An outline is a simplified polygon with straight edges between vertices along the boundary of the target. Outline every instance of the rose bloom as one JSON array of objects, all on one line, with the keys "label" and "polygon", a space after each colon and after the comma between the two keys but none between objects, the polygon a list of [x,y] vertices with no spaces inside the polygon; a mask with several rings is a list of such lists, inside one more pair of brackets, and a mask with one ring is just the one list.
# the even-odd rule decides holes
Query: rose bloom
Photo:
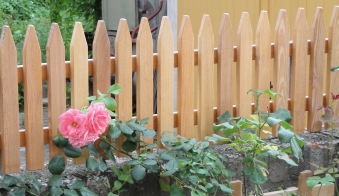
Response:
[{"label": "rose bloom", "polygon": [[105,103],[98,102],[100,103],[93,103],[89,106],[87,110],[86,121],[86,128],[88,129],[88,133],[87,137],[92,140],[95,141],[99,136],[100,135],[104,133],[109,122],[111,118],[109,112],[106,108],[104,104]]},{"label": "rose bloom", "polygon": [[110,119],[110,115],[108,111],[103,103],[92,103],[87,110],[87,114],[85,114],[79,110],[74,109],[70,109],[61,115],[60,114],[59,121],[60,119],[59,129],[60,133],[66,138],[68,138],[71,145],[75,147],[81,147],[86,145],[90,142],[94,142],[98,139],[100,135],[104,133],[108,124]]},{"label": "rose bloom", "polygon": [[58,127],[59,131],[64,137],[69,139],[69,141],[73,146],[78,147],[84,146],[81,144],[86,144],[86,141],[81,141],[87,131],[85,125],[86,115],[82,112],[79,110],[74,109],[70,109],[65,112],[59,116],[59,118],[60,122]]}]

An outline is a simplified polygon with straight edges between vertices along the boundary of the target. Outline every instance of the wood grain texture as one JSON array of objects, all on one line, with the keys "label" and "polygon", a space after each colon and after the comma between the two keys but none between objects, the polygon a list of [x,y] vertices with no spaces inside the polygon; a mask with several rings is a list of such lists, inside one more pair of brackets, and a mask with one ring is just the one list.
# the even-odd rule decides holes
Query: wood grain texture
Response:
[{"label": "wood grain texture", "polygon": [[162,135],[165,131],[173,131],[174,126],[173,111],[173,68],[174,64],[173,47],[173,37],[169,19],[168,17],[163,17],[161,23],[158,39],[158,46],[157,44],[158,52],[158,65],[157,70],[158,74],[157,95],[157,103],[158,125],[157,135],[158,137],[158,142],[160,145],[160,139]]},{"label": "wood grain texture", "polygon": [[306,171],[301,172],[298,178],[298,194],[301,196],[311,196],[311,193],[312,189],[308,187],[306,183],[307,179],[308,178],[312,176],[313,175],[312,171],[308,170],[304,170]]},{"label": "wood grain texture", "polygon": [[307,53],[307,33],[305,33],[305,29],[307,32],[308,26],[304,8],[299,8],[297,14],[294,27],[293,40],[293,51],[292,55],[291,76],[291,106],[292,122],[295,133],[303,133],[305,128],[305,117],[306,113],[305,110],[306,104],[305,100],[306,92],[306,75]]},{"label": "wood grain texture", "polygon": [[204,15],[201,22],[198,38],[198,56],[199,88],[198,121],[199,130],[198,131],[198,139],[201,140],[206,136],[212,134],[212,125],[214,121],[214,117],[213,106],[216,87],[214,85],[214,71],[215,71],[213,58],[214,58],[213,48],[214,44],[214,36],[211,20],[209,15]]},{"label": "wood grain texture", "polygon": [[43,142],[42,121],[42,86],[41,59],[41,52],[38,40],[34,26],[29,25],[26,32],[23,48],[23,55],[24,87],[24,103],[25,121],[24,121],[26,133],[26,166],[28,170],[33,170],[42,169],[44,166],[44,146]]},{"label": "wood grain texture", "polygon": [[239,116],[245,117],[249,117],[251,113],[252,96],[246,92],[253,88],[253,79],[252,75],[253,71],[252,60],[252,46],[253,42],[252,38],[253,34],[250,20],[248,12],[242,12],[239,26],[237,32],[238,43],[237,44],[238,48],[238,52],[237,73],[237,82],[239,86],[238,92],[238,101],[237,105],[239,106],[238,111]]},{"label": "wood grain texture", "polygon": [[233,40],[229,38],[231,38],[233,34],[230,15],[226,13],[222,15],[220,24],[219,33],[218,57],[217,72],[217,100],[218,116],[227,111],[232,113],[233,107],[232,98],[232,94],[233,90],[237,88],[237,84],[232,80],[232,76],[234,72],[233,61],[234,52],[233,45]]},{"label": "wood grain texture", "polygon": [[88,105],[87,96],[88,98],[89,92],[88,94],[89,89],[88,78],[88,48],[87,44],[82,25],[80,22],[76,22],[74,28],[70,45],[70,57],[71,79],[71,104],[72,108],[77,108],[79,109],[83,107]]},{"label": "wood grain texture", "polygon": [[1,143],[2,147],[1,152],[1,171],[5,173],[12,173],[20,171],[19,138],[19,131],[18,133],[19,126],[18,124],[19,120],[18,113],[19,109],[18,102],[18,87],[17,82],[18,78],[17,71],[17,53],[15,45],[11,31],[9,27],[6,26],[2,28],[2,33],[0,39],[0,117],[0,125]]},{"label": "wood grain texture", "polygon": [[46,48],[47,56],[47,63],[48,85],[48,89],[54,89],[52,90],[48,90],[48,100],[49,138],[49,145],[50,143],[49,154],[50,158],[54,157],[55,155],[62,154],[62,151],[53,144],[52,139],[58,135],[58,131],[59,117],[66,109],[66,79],[65,56],[65,49],[64,44],[59,27],[56,23],[53,23],[51,27]]},{"label": "wood grain texture", "polygon": [[178,46],[178,134],[190,138],[196,138],[197,135],[194,128],[194,118],[193,114],[194,106],[194,80],[195,82],[194,75],[194,36],[191,23],[189,16],[183,16],[181,26],[179,31],[177,48]]},{"label": "wood grain texture", "polygon": [[276,24],[274,35],[275,36],[274,41],[275,39],[274,52],[274,77],[275,79],[273,83],[273,90],[274,90],[282,95],[276,98],[274,102],[274,109],[284,108],[286,109],[288,108],[288,104],[290,80],[290,66],[289,47],[289,43],[290,39],[289,34],[289,29],[288,22],[286,10],[280,10]]},{"label": "wood grain texture", "polygon": [[110,41],[108,37],[107,30],[105,24],[103,20],[99,20],[97,24],[94,38],[93,43],[93,94],[97,94],[98,90],[103,93],[107,92],[108,89],[111,83],[111,77],[110,54]]},{"label": "wood grain texture", "polygon": [[[140,26],[136,42],[137,73],[136,80],[137,85],[136,90],[136,102],[137,112],[136,110],[137,119],[141,120],[142,119],[147,118],[150,120],[146,126],[147,128],[154,129],[153,115],[154,94],[153,85],[153,40],[148,20],[144,16],[141,20]],[[148,143],[153,143],[153,138],[143,138]]]},{"label": "wood grain texture", "polygon": [[308,86],[309,92],[308,119],[308,123],[307,127],[309,131],[313,132],[321,130],[322,123],[320,120],[321,114],[318,108],[323,105],[323,92],[324,94],[323,86],[323,82],[325,62],[325,31],[323,15],[323,9],[319,6],[316,11],[312,27],[312,30],[310,62],[309,87]]}]

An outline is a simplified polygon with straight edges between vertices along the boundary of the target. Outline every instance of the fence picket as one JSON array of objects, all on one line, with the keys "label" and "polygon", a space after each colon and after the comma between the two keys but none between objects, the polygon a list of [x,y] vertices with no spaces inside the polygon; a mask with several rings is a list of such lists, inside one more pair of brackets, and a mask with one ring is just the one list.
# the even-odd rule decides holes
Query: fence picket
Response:
[{"label": "fence picket", "polygon": [[99,20],[97,24],[97,25],[93,42],[93,94],[97,94],[98,90],[105,93],[109,87],[111,82],[111,77],[110,54],[110,42],[108,36],[107,30],[105,24],[103,20]]},{"label": "fence picket", "polygon": [[[255,73],[256,75],[255,80],[257,83],[255,88],[262,90],[270,88],[270,82],[272,81],[273,67],[271,63],[271,43],[270,26],[268,16],[268,11],[261,11],[257,27],[256,34],[256,58]],[[258,110],[263,111],[268,111],[269,105],[269,101],[268,96],[261,98]]]},{"label": "fence picket", "polygon": [[28,170],[32,170],[41,169],[44,167],[44,141],[42,125],[42,82],[41,59],[41,53],[37,35],[34,26],[29,25],[26,32],[23,48],[23,60],[24,82],[24,102],[25,122],[24,120],[25,128],[26,158],[26,166]]},{"label": "fence picket", "polygon": [[0,39],[0,117],[1,151],[1,170],[5,173],[12,173],[20,171],[20,164],[19,149],[20,141],[18,129],[19,129],[18,122],[19,121],[17,112],[14,112],[19,110],[18,101],[18,86],[16,82],[18,78],[17,71],[17,53],[15,45],[11,31],[9,26],[3,27]]},{"label": "fence picket", "polygon": [[275,80],[273,83],[273,89],[282,95],[276,98],[274,102],[274,109],[283,108],[287,109],[288,107],[289,90],[290,72],[290,67],[289,44],[289,29],[286,10],[282,9],[279,13],[276,24],[275,31],[274,59],[274,76]]},{"label": "fence picket", "polygon": [[[329,79],[327,79],[328,82],[326,91],[328,99],[332,98],[331,97],[331,93],[335,94],[339,94],[339,71],[335,72],[330,72],[330,68],[334,66],[338,66],[339,62],[339,6],[335,6],[333,10],[332,17],[330,22],[328,40],[328,61],[327,59],[328,66],[327,71],[327,75]],[[335,114],[338,114],[339,110],[339,104],[335,104],[335,106],[333,106],[333,110]]]},{"label": "fence picket", "polygon": [[234,54],[233,43],[232,39],[230,39],[233,35],[231,22],[230,17],[228,13],[224,13],[221,20],[219,32],[218,60],[217,71],[217,105],[218,111],[217,113],[219,117],[223,112],[228,111],[232,114],[233,110],[232,93],[235,88],[236,83],[232,79],[233,71],[234,73],[233,66],[233,58]]},{"label": "fence picket", "polygon": [[325,59],[324,60],[325,54],[324,56],[325,50],[325,32],[323,16],[323,10],[320,6],[316,10],[315,17],[313,22],[312,31],[311,45],[310,64],[309,85],[309,89],[308,114],[308,127],[307,125],[308,130],[312,132],[316,131],[320,131],[322,124],[320,120],[321,115],[317,108],[323,105],[323,83]]},{"label": "fence picket", "polygon": [[241,15],[240,21],[237,33],[238,41],[237,46],[238,44],[238,48],[237,77],[237,82],[239,86],[238,91],[238,112],[239,116],[247,117],[251,114],[251,110],[252,96],[246,92],[253,88],[252,83],[253,85],[253,79],[252,75],[253,71],[252,62],[252,38],[253,34],[250,20],[248,12],[243,12]]},{"label": "fence picket", "polygon": [[194,127],[194,113],[193,115],[194,107],[194,73],[194,55],[194,36],[191,23],[189,16],[185,15],[183,17],[178,37],[178,133],[184,137],[193,138],[197,137]]},{"label": "fence picket", "polygon": [[307,31],[308,28],[305,11],[303,8],[299,8],[297,12],[294,29],[293,42],[292,64],[291,67],[291,105],[292,123],[294,128],[294,132],[299,133],[303,133],[305,128],[305,117],[306,113],[305,110],[306,104],[305,100],[306,92],[306,80],[307,48],[307,33],[305,33],[305,29]]},{"label": "fence picket", "polygon": [[[115,53],[116,57],[115,68],[115,75],[116,73],[115,82],[121,85],[121,93],[115,97],[118,105],[116,111],[118,120],[127,121],[132,118],[132,61],[131,57],[132,53],[131,38],[128,26],[127,19],[120,19],[117,33],[115,41]],[[125,139],[124,137],[119,137],[115,144],[120,147]]]},{"label": "fence picket", "polygon": [[71,104],[72,108],[80,108],[88,105],[87,97],[89,93],[88,92],[88,61],[87,63],[88,55],[88,48],[83,29],[81,22],[76,22],[74,28],[70,45],[71,77]]},{"label": "fence picket", "polygon": [[212,125],[214,121],[214,112],[213,108],[215,92],[214,81],[214,35],[212,27],[211,19],[209,15],[204,15],[201,22],[198,37],[198,57],[199,89],[198,120],[199,132],[197,137],[199,140],[204,139],[204,137],[212,134]]},{"label": "fence picket", "polygon": [[[136,42],[137,67],[137,71],[136,104],[137,109],[136,112],[137,118],[140,120],[146,118],[150,119],[147,125],[147,128],[154,129],[153,114],[154,94],[153,85],[154,87],[153,81],[154,77],[153,76],[153,40],[149,24],[147,18],[143,17],[141,20],[140,26]],[[152,143],[154,138],[145,138],[144,141],[148,143]]]},{"label": "fence picket", "polygon": [[[76,22],[74,28],[70,45],[70,53],[71,87],[71,107],[79,109],[83,107],[88,105],[88,101],[87,98],[89,94],[88,71],[88,47],[84,33],[82,25],[80,22]],[[81,163],[85,162],[87,151],[83,150],[83,154],[85,154],[83,157],[77,158],[72,161],[75,163]]]},{"label": "fence picket", "polygon": [[50,30],[49,37],[47,43],[46,49],[47,55],[48,89],[48,104],[49,126],[49,142],[50,146],[49,153],[50,158],[58,154],[61,154],[61,150],[60,150],[53,144],[52,139],[57,135],[58,131],[59,115],[63,113],[66,109],[66,79],[65,56],[65,49],[63,40],[58,24],[53,23]]},{"label": "fence picket", "polygon": [[232,196],[240,196],[244,195],[241,193],[243,193],[242,186],[243,185],[242,181],[238,180],[234,181],[233,180],[230,184],[231,187],[233,191],[232,194]]},{"label": "fence picket", "polygon": [[158,125],[157,135],[158,137],[158,142],[160,145],[160,138],[164,131],[173,131],[174,124],[173,111],[173,68],[174,64],[173,47],[173,37],[169,19],[168,17],[163,17],[161,23],[158,38],[158,65],[157,69],[158,73],[157,83],[157,103]]}]

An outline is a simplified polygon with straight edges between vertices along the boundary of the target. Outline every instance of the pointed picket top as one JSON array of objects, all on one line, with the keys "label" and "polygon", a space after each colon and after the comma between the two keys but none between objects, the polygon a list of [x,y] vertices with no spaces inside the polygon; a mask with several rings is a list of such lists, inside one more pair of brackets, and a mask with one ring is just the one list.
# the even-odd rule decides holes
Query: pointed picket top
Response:
[{"label": "pointed picket top", "polygon": [[211,19],[209,15],[204,15],[201,22],[198,37],[198,70],[199,75],[198,106],[199,111],[198,116],[198,123],[199,127],[198,134],[198,139],[202,140],[206,136],[212,134],[211,126],[214,120],[214,112],[213,108],[214,104],[214,99],[216,87],[214,87],[214,32],[213,32]]},{"label": "pointed picket top", "polygon": [[116,97],[117,103],[118,101],[117,113],[119,120],[129,120],[132,116],[132,61],[131,57],[132,53],[131,38],[127,21],[126,19],[120,19],[119,23],[116,37],[115,41],[116,71],[116,83],[120,84],[123,88],[122,92]]},{"label": "pointed picket top", "polygon": [[[30,54],[33,53],[38,57],[38,55],[41,62],[41,54],[39,42],[35,28],[33,25],[29,25],[26,32],[23,47],[24,58],[28,56],[24,55],[28,53]],[[35,53],[36,52],[38,53]]]},{"label": "pointed picket top", "polygon": [[[24,78],[24,97],[25,105],[24,103],[25,117],[25,130],[26,154],[26,165],[28,170],[42,169],[44,162],[43,141],[42,122],[42,88],[42,84],[41,57],[41,53],[38,38],[35,29],[33,25],[29,25],[26,32],[25,39],[23,47],[23,69],[25,77]],[[29,158],[31,157],[36,157],[33,159]]]},{"label": "pointed picket top", "polygon": [[88,56],[88,48],[83,28],[81,22],[76,22],[74,27],[70,45],[70,50],[71,72],[71,106],[74,108],[81,108],[89,104],[86,98],[88,95]]},{"label": "pointed picket top", "polygon": [[158,73],[158,77],[157,102],[158,124],[158,144],[160,144],[160,138],[164,131],[173,131],[174,124],[173,121],[173,88],[173,67],[174,63],[173,48],[173,37],[170,22],[168,17],[164,16],[162,19],[159,32],[158,39],[158,46],[157,44],[158,52],[158,68],[157,66]]},{"label": "pointed picket top", "polygon": [[93,70],[93,94],[97,94],[98,91],[102,92],[106,92],[110,85],[111,79],[110,74],[111,76],[110,55],[110,43],[105,23],[103,20],[99,20],[97,24],[96,29],[94,36],[93,43],[93,65],[94,63]]},{"label": "pointed picket top", "polygon": [[[261,89],[262,90],[270,88],[270,84],[274,78],[272,77],[273,71],[273,67],[271,63],[271,33],[269,20],[267,11],[261,11],[256,31],[256,64],[255,68],[256,78],[257,84],[255,84],[257,89]],[[267,111],[269,104],[269,99],[266,95],[259,104],[259,111]]]},{"label": "pointed picket top", "polygon": [[237,88],[232,86],[237,84],[234,82],[232,77],[233,69],[233,59],[234,53],[232,37],[233,36],[232,27],[230,16],[227,12],[222,15],[219,31],[218,61],[217,72],[217,100],[218,116],[227,111],[233,111],[233,106],[232,99],[233,91]]},{"label": "pointed picket top", "polygon": [[324,94],[323,88],[324,66],[325,58],[324,60],[325,42],[325,32],[323,14],[323,8],[317,7],[312,27],[311,47],[310,62],[310,66],[309,70],[310,74],[309,79],[309,90],[308,113],[308,121],[307,119],[308,124],[307,128],[312,132],[316,131],[320,131],[322,127],[321,119],[321,115],[318,110],[319,106],[323,105],[323,92]]},{"label": "pointed picket top", "polygon": [[2,149],[1,158],[1,171],[5,173],[12,173],[20,171],[20,159],[19,148],[20,142],[18,128],[19,130],[18,117],[18,112],[19,108],[18,103],[18,98],[17,71],[17,53],[15,45],[11,31],[8,26],[3,26],[0,41],[0,101],[0,105],[0,117],[0,129]]},{"label": "pointed picket top", "polygon": [[289,43],[290,39],[289,34],[289,28],[286,10],[282,8],[279,12],[275,28],[275,33],[274,58],[274,76],[275,80],[273,82],[273,91],[278,92],[283,96],[278,96],[274,101],[274,109],[283,108],[288,109],[289,88],[290,84],[289,83],[290,70],[289,66],[290,66]]},{"label": "pointed picket top", "polygon": [[291,71],[291,99],[293,100],[291,103],[292,123],[294,127],[294,131],[297,133],[303,133],[305,126],[305,121],[297,120],[300,116],[300,119],[304,119],[306,114],[305,110],[306,104],[305,100],[306,92],[306,78],[307,50],[308,44],[307,40],[308,36],[307,32],[308,28],[305,11],[304,8],[299,8],[297,12],[294,28],[293,41],[293,49]]},{"label": "pointed picket top", "polygon": [[237,79],[239,87],[238,90],[238,101],[237,105],[238,107],[239,115],[248,117],[251,113],[251,109],[252,97],[251,95],[247,93],[249,89],[253,89],[252,82],[252,69],[253,71],[252,62],[252,38],[253,34],[250,20],[249,13],[245,12],[242,12],[238,29],[237,33],[238,41],[237,45],[238,45],[238,63],[237,67],[238,71]]},{"label": "pointed picket top", "polygon": [[[329,45],[328,58],[327,63],[328,61],[328,66],[327,70],[331,70],[329,69],[334,66],[338,66],[339,58],[339,52],[338,54],[339,48],[339,6],[335,6],[333,10],[333,11],[330,23],[329,32],[328,39],[329,37]],[[331,93],[337,94],[339,93],[338,88],[339,90],[339,72],[332,72],[328,71],[327,75],[330,76],[330,80],[326,86],[327,86],[327,88],[326,92],[328,97],[327,99],[331,99]],[[337,104],[336,104],[333,109],[334,109],[334,113],[338,113],[339,109],[339,105]]]},{"label": "pointed picket top", "polygon": [[[136,103],[137,111],[136,110],[137,118],[140,119],[149,118],[149,121],[146,126],[151,129],[154,129],[153,116],[153,109],[154,97],[153,88],[150,88],[150,86],[153,86],[153,40],[148,20],[146,17],[142,17],[138,34],[136,41],[137,68],[137,80],[136,85],[137,83],[136,93],[137,99]],[[153,138],[143,138],[148,143],[153,143]]]},{"label": "pointed picket top", "polygon": [[57,45],[61,45],[59,44],[63,45],[64,43],[61,33],[61,32],[57,23],[52,23],[48,38],[46,47],[47,49],[52,47],[56,44]]},{"label": "pointed picket top", "polygon": [[49,129],[49,133],[50,149],[49,154],[51,158],[58,154],[62,154],[62,151],[52,144],[52,140],[58,133],[58,125],[59,121],[58,117],[66,110],[66,84],[65,80],[66,76],[65,61],[65,49],[63,39],[59,27],[57,23],[52,23],[46,47],[47,59],[48,89],[54,89],[49,91],[48,92],[48,101]]},{"label": "pointed picket top", "polygon": [[181,25],[178,36],[178,41],[177,45],[178,49],[178,108],[178,134],[182,135],[188,138],[196,138],[194,126],[194,73],[194,54],[194,36],[191,21],[189,15],[184,15],[182,19]]}]

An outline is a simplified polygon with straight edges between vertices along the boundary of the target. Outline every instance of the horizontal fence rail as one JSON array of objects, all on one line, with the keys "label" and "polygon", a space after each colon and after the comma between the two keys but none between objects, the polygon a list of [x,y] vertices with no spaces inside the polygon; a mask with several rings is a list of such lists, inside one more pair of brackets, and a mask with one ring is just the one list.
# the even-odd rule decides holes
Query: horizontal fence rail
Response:
[{"label": "horizontal fence rail", "polygon": [[[93,95],[99,90],[105,92],[111,82],[111,76],[115,74],[115,82],[122,85],[122,91],[117,97],[118,106],[117,113],[119,119],[127,120],[133,117],[133,87],[135,81],[136,89],[136,119],[151,118],[150,122],[147,126],[156,130],[159,138],[164,131],[176,131],[183,136],[201,139],[212,133],[212,124],[216,121],[216,117],[226,111],[230,111],[235,116],[249,116],[254,110],[252,97],[246,92],[252,88],[267,89],[273,83],[273,90],[283,95],[274,100],[267,100],[259,105],[261,109],[274,111],[279,108],[287,108],[291,110],[295,133],[303,133],[306,127],[309,131],[319,131],[321,127],[319,107],[327,104],[331,94],[339,94],[339,73],[330,73],[330,67],[339,65],[339,6],[333,8],[332,18],[329,26],[325,28],[323,18],[323,8],[317,8],[314,18],[310,26],[306,20],[304,8],[297,11],[295,21],[289,24],[285,10],[280,11],[274,30],[271,30],[267,11],[261,12],[256,31],[252,28],[248,13],[242,13],[238,28],[234,29],[231,24],[229,14],[224,14],[221,19],[218,37],[214,34],[209,15],[203,15],[198,37],[194,37],[189,15],[183,17],[177,40],[174,40],[169,19],[164,17],[161,24],[155,54],[151,31],[146,17],[141,20],[139,32],[136,40],[132,41],[126,20],[121,18],[116,38],[114,56],[110,56],[110,43],[104,21],[98,22],[93,42],[93,59],[88,59],[88,48],[81,23],[75,23],[70,46],[70,61],[65,61],[65,47],[58,25],[52,24],[46,49],[46,63],[41,63],[41,53],[37,35],[33,26],[28,27],[23,48],[23,65],[17,66],[17,52],[10,28],[3,27],[0,42],[0,125],[1,171],[8,173],[20,171],[20,147],[24,147],[26,156],[26,169],[31,170],[44,168],[44,147],[49,144],[49,157],[60,153],[52,144],[52,138],[57,135],[58,116],[67,109],[66,98],[66,79],[70,79],[71,93],[71,107],[78,108],[88,105],[87,96],[92,93],[89,89],[89,76],[93,82]],[[24,129],[19,131],[18,83],[22,83],[24,87]],[[42,81],[48,83],[48,127],[43,127]],[[232,41],[232,34],[237,30],[237,39]],[[132,55],[133,47],[134,42],[136,54]],[[136,76],[136,81],[132,77],[133,72]],[[156,101],[156,113],[153,105]],[[173,49],[176,41],[177,50]],[[157,82],[153,89],[155,78]]]}]

